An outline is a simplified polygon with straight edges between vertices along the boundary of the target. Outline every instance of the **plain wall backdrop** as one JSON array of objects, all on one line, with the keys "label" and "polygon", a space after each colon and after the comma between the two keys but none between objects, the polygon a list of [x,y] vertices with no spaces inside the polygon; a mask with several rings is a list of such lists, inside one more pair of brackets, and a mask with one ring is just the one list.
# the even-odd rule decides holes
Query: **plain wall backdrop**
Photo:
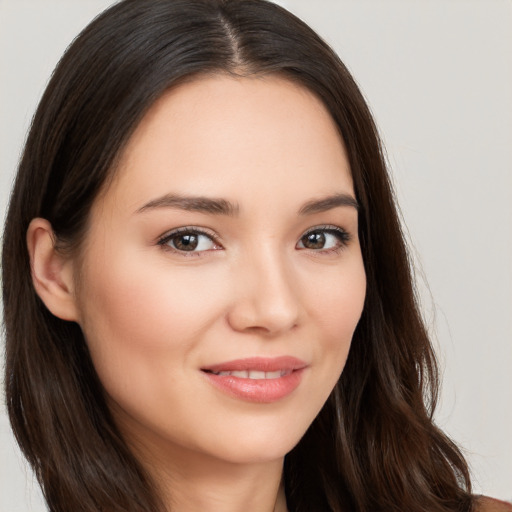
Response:
[{"label": "plain wall backdrop", "polygon": [[[304,19],[333,46],[354,75],[369,102],[386,143],[393,179],[416,263],[418,283],[444,374],[444,384],[436,422],[462,445],[473,470],[475,491],[512,501],[512,54],[512,1],[506,0],[279,0],[281,4]],[[0,0],[0,215],[4,215],[15,170],[29,122],[52,70],[68,44],[95,15],[111,4],[112,0]],[[45,510],[39,491],[20,455],[11,434],[3,400],[0,409],[0,512],[40,512]]]}]

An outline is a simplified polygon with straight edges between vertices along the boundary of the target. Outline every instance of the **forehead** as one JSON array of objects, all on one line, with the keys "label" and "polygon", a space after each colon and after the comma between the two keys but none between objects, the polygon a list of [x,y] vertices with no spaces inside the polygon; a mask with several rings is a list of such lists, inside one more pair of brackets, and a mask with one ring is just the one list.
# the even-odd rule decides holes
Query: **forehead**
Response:
[{"label": "forehead", "polygon": [[276,191],[296,189],[299,195],[332,193],[333,189],[344,192],[352,192],[352,180],[344,146],[334,121],[321,101],[307,89],[283,78],[273,76],[241,78],[222,75],[199,78],[172,89],[155,102],[134,132],[121,157],[114,185],[115,193],[135,208],[156,195],[168,192],[236,198],[245,191],[263,191],[270,200]]}]

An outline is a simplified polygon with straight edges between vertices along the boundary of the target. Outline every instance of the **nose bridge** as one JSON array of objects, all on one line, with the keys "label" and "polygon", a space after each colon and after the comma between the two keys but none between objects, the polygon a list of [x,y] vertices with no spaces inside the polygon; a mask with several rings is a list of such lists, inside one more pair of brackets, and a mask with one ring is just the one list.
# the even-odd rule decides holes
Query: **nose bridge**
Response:
[{"label": "nose bridge", "polygon": [[239,330],[258,329],[263,330],[268,333],[277,333],[290,329],[297,323],[300,309],[300,299],[293,276],[293,270],[283,251],[267,240],[258,247],[252,247],[250,251],[239,260],[236,279],[237,285],[236,299],[230,315],[230,320],[233,326]]}]

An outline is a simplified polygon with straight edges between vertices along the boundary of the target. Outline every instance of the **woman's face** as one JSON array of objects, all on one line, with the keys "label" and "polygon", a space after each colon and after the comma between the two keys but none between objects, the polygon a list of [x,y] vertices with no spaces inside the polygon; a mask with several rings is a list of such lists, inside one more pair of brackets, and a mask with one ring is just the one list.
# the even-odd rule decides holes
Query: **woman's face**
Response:
[{"label": "woman's face", "polygon": [[179,456],[192,453],[232,462],[247,463],[281,459],[299,440],[322,407],[344,368],[353,333],[363,308],[366,282],[358,236],[358,219],[352,180],[346,153],[335,126],[322,103],[307,90],[278,77],[235,78],[219,75],[184,84],[165,94],[149,111],[126,146],[114,181],[95,202],[80,266],[77,294],[78,316],[96,369],[117,422],[133,446],[151,447],[154,454]]}]

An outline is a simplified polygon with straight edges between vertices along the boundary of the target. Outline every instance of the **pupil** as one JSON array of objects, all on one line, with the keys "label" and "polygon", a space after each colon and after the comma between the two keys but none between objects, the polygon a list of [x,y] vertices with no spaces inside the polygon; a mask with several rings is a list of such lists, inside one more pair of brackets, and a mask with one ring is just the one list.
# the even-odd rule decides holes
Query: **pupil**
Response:
[{"label": "pupil", "polygon": [[304,246],[311,249],[320,249],[324,247],[326,241],[325,238],[325,234],[318,232],[314,232],[308,234],[303,241]]},{"label": "pupil", "polygon": [[174,244],[177,249],[187,251],[192,251],[197,247],[198,243],[198,239],[197,235],[191,234],[181,235],[175,239]]}]

